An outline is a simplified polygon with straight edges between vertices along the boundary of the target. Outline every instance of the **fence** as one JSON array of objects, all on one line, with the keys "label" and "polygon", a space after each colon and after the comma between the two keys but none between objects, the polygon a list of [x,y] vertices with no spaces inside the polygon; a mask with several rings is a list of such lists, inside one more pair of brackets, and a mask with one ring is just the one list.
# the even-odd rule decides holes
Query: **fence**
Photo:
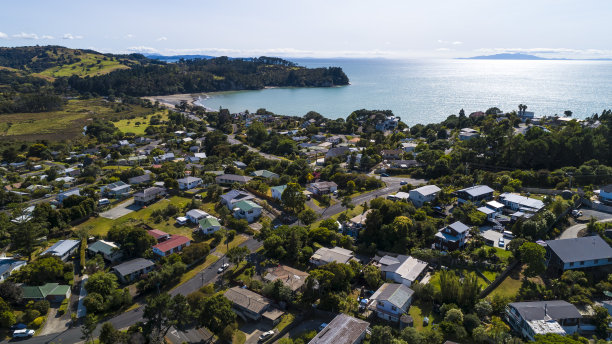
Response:
[{"label": "fence", "polygon": [[515,260],[490,284],[480,293],[479,298],[483,298],[490,294],[493,290],[499,286],[503,281],[519,263],[519,261]]}]

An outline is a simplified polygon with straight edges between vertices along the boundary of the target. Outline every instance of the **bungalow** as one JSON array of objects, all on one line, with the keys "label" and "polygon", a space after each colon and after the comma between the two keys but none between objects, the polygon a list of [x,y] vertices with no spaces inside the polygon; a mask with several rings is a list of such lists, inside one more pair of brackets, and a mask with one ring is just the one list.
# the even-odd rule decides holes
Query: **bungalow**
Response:
[{"label": "bungalow", "polygon": [[607,185],[600,188],[599,197],[600,201],[607,204],[612,204],[612,184],[608,185]]},{"label": "bungalow", "polygon": [[136,185],[145,183],[149,183],[152,179],[151,178],[151,174],[149,173],[143,175],[134,177],[128,179],[128,183],[132,185]]},{"label": "bungalow", "polygon": [[268,269],[264,277],[264,280],[271,283],[272,282],[279,280],[287,287],[291,289],[294,292],[301,290],[305,283],[309,275],[308,273],[300,270],[295,269],[285,265],[280,265]]},{"label": "bungalow", "polygon": [[153,186],[155,187],[150,187],[143,190],[134,194],[134,203],[137,205],[147,205],[154,202],[163,197],[166,193],[165,188],[159,187]]},{"label": "bungalow", "polygon": [[461,222],[457,221],[441,229],[436,233],[435,238],[434,247],[439,250],[452,251],[464,247],[466,243],[469,232],[469,227]]},{"label": "bungalow", "polygon": [[17,271],[27,264],[27,262],[22,260],[13,259],[13,258],[2,257],[0,260],[0,282],[4,282],[14,271]]},{"label": "bungalow", "polygon": [[512,329],[519,333],[524,337],[532,341],[534,340],[536,335],[555,334],[563,335],[572,334],[579,331],[581,315],[577,308],[573,305],[563,300],[554,300],[550,301],[542,301],[516,302],[508,304],[505,314],[506,318]]},{"label": "bungalow", "polygon": [[220,175],[215,178],[217,184],[224,185],[222,184],[229,185],[236,183],[241,184],[245,184],[250,181],[252,177],[238,175],[230,174],[222,174],[224,175]]},{"label": "bungalow", "polygon": [[396,194],[392,195],[388,195],[387,198],[388,199],[395,201],[408,201],[410,198],[410,194],[405,192],[397,192]]},{"label": "bungalow", "polygon": [[59,258],[63,261],[68,260],[72,254],[78,250],[80,244],[80,240],[60,240],[49,248],[44,251],[40,254],[42,256],[48,254],[55,256]]},{"label": "bungalow", "polygon": [[267,179],[272,179],[279,178],[279,175],[273,172],[266,170],[259,170],[252,172],[250,175],[254,177],[259,177]]},{"label": "bungalow", "polygon": [[158,243],[161,242],[162,242],[170,238],[170,234],[167,233],[157,229],[153,229],[151,230],[147,230],[147,233],[151,236],[155,238]]},{"label": "bungalow", "polygon": [[182,178],[177,180],[179,187],[180,190],[189,190],[197,187],[201,185],[202,183],[202,179],[197,177],[185,177],[187,178]]},{"label": "bungalow", "polygon": [[61,302],[65,299],[70,298],[71,290],[69,285],[61,285],[58,283],[47,283],[42,286],[21,286],[22,291],[24,295],[22,297],[24,301],[37,301],[46,300],[50,302]]},{"label": "bungalow", "polygon": [[391,150],[383,150],[381,151],[381,155],[384,160],[398,160],[402,158],[404,151],[401,149],[393,149]]},{"label": "bungalow", "polygon": [[170,238],[153,246],[152,248],[154,253],[160,256],[165,257],[171,254],[180,252],[183,248],[189,246],[192,241],[187,237],[179,235],[171,235]]},{"label": "bungalow", "polygon": [[112,269],[119,278],[121,282],[125,283],[129,283],[133,281],[139,277],[153,270],[155,264],[151,260],[142,258],[136,258],[115,266]]},{"label": "bungalow", "polygon": [[361,344],[365,337],[367,331],[370,324],[367,322],[342,313],[338,315],[317,334],[308,344]]},{"label": "bungalow", "polygon": [[552,240],[546,241],[546,262],[548,269],[559,272],[575,269],[582,269],[603,266],[612,264],[612,249],[599,235],[567,239]]},{"label": "bungalow", "polygon": [[388,283],[384,283],[372,296],[370,300],[370,308],[376,313],[379,318],[393,322],[399,322],[401,316],[408,311],[412,301],[414,293],[414,291],[404,284]]},{"label": "bungalow", "polygon": [[343,156],[349,153],[350,151],[349,147],[343,147],[337,147],[331,148],[326,152],[325,156],[324,161],[327,161],[332,158],[339,157]]},{"label": "bungalow", "polygon": [[399,255],[395,257],[387,255],[380,257],[374,257],[374,264],[380,268],[383,279],[410,286],[421,278],[425,274],[428,264],[411,256]]},{"label": "bungalow", "polygon": [[282,197],[282,193],[283,193],[287,186],[288,185],[282,185],[278,186],[270,187],[272,199],[273,198],[280,201]]},{"label": "bungalow", "polygon": [[130,185],[125,183],[122,181],[118,181],[101,187],[100,191],[102,195],[112,197],[117,197],[125,195],[129,193],[130,191]]},{"label": "bungalow", "polygon": [[331,193],[337,191],[338,185],[334,182],[329,182],[325,181],[327,182],[319,182],[311,183],[307,185],[307,190],[311,192],[312,194],[317,195],[323,195]]},{"label": "bungalow", "polygon": [[459,140],[464,141],[479,137],[480,135],[477,131],[471,128],[462,128],[459,134]]},{"label": "bungalow", "polygon": [[485,185],[478,185],[462,189],[455,192],[456,197],[459,204],[469,201],[475,203],[484,200],[490,200],[493,198],[493,194],[494,190],[489,187]]},{"label": "bungalow", "polygon": [[122,258],[122,253],[119,248],[115,243],[103,240],[99,240],[88,246],[87,249],[91,256],[94,256],[100,253],[104,259],[112,263]]},{"label": "bungalow", "polygon": [[401,143],[402,148],[405,153],[413,153],[414,151],[418,145],[417,143],[411,142],[403,142],[405,143]]},{"label": "bungalow", "polygon": [[233,212],[234,217],[238,219],[246,219],[250,223],[254,221],[261,216],[262,211],[262,207],[255,203],[249,200],[242,200],[236,203],[232,206],[234,207]]},{"label": "bungalow", "polygon": [[355,259],[353,252],[349,250],[340,247],[336,247],[332,248],[321,247],[311,256],[309,262],[315,266],[319,266],[334,262],[342,264],[347,264],[350,260]]},{"label": "bungalow", "polygon": [[80,174],[80,170],[77,168],[68,168],[63,171],[63,172],[65,176],[75,177],[79,175]]},{"label": "bungalow", "polygon": [[171,161],[175,159],[175,156],[173,152],[169,152],[153,158],[153,159],[156,164],[160,164],[164,162]]},{"label": "bungalow", "polygon": [[243,200],[250,200],[256,197],[251,194],[244,191],[234,189],[222,195],[221,196],[221,203],[225,205],[229,210],[233,210],[235,208],[234,205],[236,203]]},{"label": "bungalow", "polygon": [[251,320],[258,321],[262,319],[267,320],[273,324],[276,324],[279,320],[283,313],[272,307],[270,300],[261,295],[244,288],[236,287],[232,287],[224,293],[225,298],[232,302],[233,306],[233,311],[241,318],[246,321]]},{"label": "bungalow", "polygon": [[431,202],[436,198],[438,194],[441,190],[440,188],[434,185],[427,185],[409,191],[409,198],[416,207],[420,207],[424,205],[424,203]]},{"label": "bungalow", "polygon": [[512,193],[504,193],[499,196],[499,201],[507,207],[515,211],[520,211],[524,213],[536,213],[544,208],[544,203],[540,200],[535,199],[527,197]]},{"label": "bungalow", "polygon": [[488,207],[482,206],[484,207],[478,207],[477,210],[485,215],[487,220],[493,220],[498,214],[496,211]]},{"label": "bungalow", "polygon": [[66,176],[67,177],[61,177],[55,178],[54,182],[61,182],[63,187],[65,188],[73,186],[76,179],[74,177],[70,177]]},{"label": "bungalow", "polygon": [[62,192],[57,194],[56,198],[57,202],[62,203],[64,199],[74,195],[79,196],[80,196],[80,191],[77,187],[77,189],[73,189]]},{"label": "bungalow", "polygon": [[199,209],[192,209],[188,211],[187,212],[185,217],[190,221],[195,224],[198,224],[200,220],[201,220],[209,216],[209,214]]},{"label": "bungalow", "polygon": [[213,217],[206,217],[208,218],[201,219],[199,222],[199,230],[204,234],[211,234],[217,231],[221,228],[221,226],[217,218]]},{"label": "bungalow", "polygon": [[247,168],[247,164],[244,163],[240,161],[233,161],[233,165],[237,168],[242,170]]}]

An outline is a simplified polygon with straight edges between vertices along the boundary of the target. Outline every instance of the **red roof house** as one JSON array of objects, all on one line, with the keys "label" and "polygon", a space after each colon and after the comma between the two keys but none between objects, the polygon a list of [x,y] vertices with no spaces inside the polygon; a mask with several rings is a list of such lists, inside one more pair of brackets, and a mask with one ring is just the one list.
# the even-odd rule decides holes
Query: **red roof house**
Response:
[{"label": "red roof house", "polygon": [[189,246],[191,240],[187,237],[179,235],[172,235],[170,238],[153,246],[153,252],[163,257],[167,256],[173,253],[177,253],[181,251],[185,247]]},{"label": "red roof house", "polygon": [[165,241],[166,240],[170,238],[170,234],[167,233],[157,229],[151,229],[153,230],[148,230],[147,233],[152,236],[159,242]]}]

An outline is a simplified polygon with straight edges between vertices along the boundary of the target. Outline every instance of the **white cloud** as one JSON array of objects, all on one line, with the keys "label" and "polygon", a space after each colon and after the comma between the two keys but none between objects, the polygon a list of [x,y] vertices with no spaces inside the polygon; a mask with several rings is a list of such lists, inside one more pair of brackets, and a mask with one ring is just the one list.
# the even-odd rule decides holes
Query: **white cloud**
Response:
[{"label": "white cloud", "polygon": [[437,48],[436,51],[443,52],[450,51],[453,49],[447,48]]},{"label": "white cloud", "polygon": [[455,41],[450,44],[455,45],[460,45],[464,43],[460,41],[459,41]]},{"label": "white cloud", "polygon": [[255,57],[264,55],[268,56],[291,57],[308,57],[327,58],[344,57],[367,58],[382,58],[405,57],[407,52],[402,52],[386,50],[341,50],[325,51],[305,50],[293,48],[246,49],[217,48],[194,48],[190,49],[165,49],[162,53],[166,55],[182,55],[195,54],[219,56],[225,55],[235,57]]},{"label": "white cloud", "polygon": [[437,43],[447,45],[460,45],[464,43],[461,41],[454,41],[440,40],[441,39],[437,40]]},{"label": "white cloud", "polygon": [[35,39],[33,40],[39,39],[38,35],[34,33],[28,33],[21,32],[21,33],[12,35],[14,38],[23,39]]},{"label": "white cloud", "polygon": [[67,33],[63,35],[63,39],[67,39],[71,40],[76,39],[82,39],[83,37],[84,36],[77,35],[73,35],[69,33]]},{"label": "white cloud", "polygon": [[6,33],[0,32],[0,39],[4,39],[8,38],[8,35]]},{"label": "white cloud", "polygon": [[132,34],[129,34],[125,35],[126,40],[127,39],[130,39],[134,37],[134,35]]},{"label": "white cloud", "polygon": [[161,37],[160,37],[156,40],[159,41],[166,41],[167,39],[167,37],[163,36]]},{"label": "white cloud", "polygon": [[129,47],[126,49],[128,52],[135,53],[157,53],[159,52],[156,48],[144,46],[131,46],[133,47]]},{"label": "white cloud", "polygon": [[42,34],[41,39],[54,39],[54,37],[50,35],[43,35]]}]

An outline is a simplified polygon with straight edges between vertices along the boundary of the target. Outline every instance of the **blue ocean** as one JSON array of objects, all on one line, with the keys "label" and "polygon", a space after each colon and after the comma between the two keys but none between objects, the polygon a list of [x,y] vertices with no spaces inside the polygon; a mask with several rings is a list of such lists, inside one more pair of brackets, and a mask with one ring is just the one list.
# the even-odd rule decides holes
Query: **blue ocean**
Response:
[{"label": "blue ocean", "polygon": [[538,60],[398,60],[376,59],[292,59],[300,65],[310,67],[340,66],[350,78],[350,85],[331,88],[277,88],[252,91],[224,92],[211,94],[199,104],[211,109],[228,108],[233,112],[263,108],[278,114],[302,116],[312,109],[329,118],[345,118],[355,109],[390,109],[408,125],[439,122],[463,108],[466,114],[496,106],[503,111],[516,110],[519,104],[526,104],[529,111],[534,111],[536,116],[550,116],[570,110],[575,118],[582,118],[612,107],[612,61]]}]

